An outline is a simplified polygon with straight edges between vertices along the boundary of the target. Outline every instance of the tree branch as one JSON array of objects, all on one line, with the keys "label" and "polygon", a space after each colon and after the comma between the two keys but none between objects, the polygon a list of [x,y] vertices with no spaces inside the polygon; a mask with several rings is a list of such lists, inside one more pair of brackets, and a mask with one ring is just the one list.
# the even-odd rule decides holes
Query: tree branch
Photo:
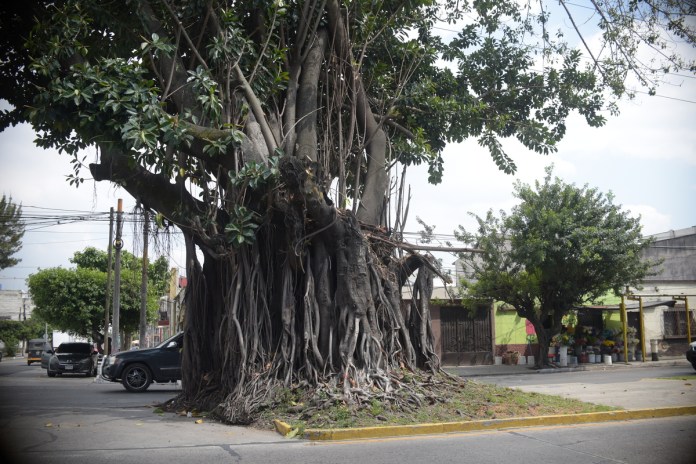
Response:
[{"label": "tree branch", "polygon": [[319,30],[302,67],[297,98],[297,137],[296,141],[297,149],[296,156],[305,157],[315,162],[317,161],[317,120],[318,88],[320,75],[327,35],[325,30]]},{"label": "tree branch", "polygon": [[207,205],[197,200],[181,187],[169,182],[167,178],[159,174],[153,174],[141,166],[131,163],[129,157],[112,147],[101,147],[102,161],[88,166],[95,181],[111,181],[121,186],[132,195],[137,202],[141,203],[146,207],[157,211],[182,228],[190,228],[189,220],[201,211],[205,211]]},{"label": "tree branch", "polygon": [[330,0],[326,3],[330,29],[334,42],[334,50],[338,56],[348,67],[351,73],[350,78],[355,85],[356,110],[357,122],[363,134],[365,141],[365,147],[368,157],[368,166],[363,193],[357,213],[359,219],[363,222],[374,224],[379,224],[382,218],[384,197],[388,184],[388,179],[386,171],[386,152],[387,144],[386,135],[377,121],[370,107],[367,94],[359,74],[353,68],[353,59],[345,25],[342,18],[337,0]]}]

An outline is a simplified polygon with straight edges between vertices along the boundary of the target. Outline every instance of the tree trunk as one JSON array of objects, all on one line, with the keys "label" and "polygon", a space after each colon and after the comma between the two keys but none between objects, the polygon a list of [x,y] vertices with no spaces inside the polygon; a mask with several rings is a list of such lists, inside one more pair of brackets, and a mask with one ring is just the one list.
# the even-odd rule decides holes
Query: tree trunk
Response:
[{"label": "tree trunk", "polygon": [[541,318],[535,314],[527,317],[527,318],[533,326],[535,330],[537,338],[539,349],[538,357],[535,360],[535,368],[542,368],[549,365],[548,354],[549,354],[551,338],[561,330],[561,318],[555,317],[555,314],[552,318],[551,327],[545,326]]},{"label": "tree trunk", "polygon": [[224,420],[234,423],[251,423],[259,408],[272,399],[279,389],[299,386],[333,385],[345,402],[363,401],[375,392],[398,388],[398,381],[390,374],[397,369],[425,367],[434,372],[440,367],[434,352],[428,302],[432,289],[432,275],[427,267],[420,267],[414,306],[406,320],[400,304],[399,263],[393,258],[392,249],[370,243],[353,214],[330,207],[318,193],[306,163],[293,158],[284,158],[279,165],[286,192],[278,192],[274,200],[274,213],[258,231],[254,244],[242,246],[232,253],[217,255],[204,250],[202,266],[195,253],[197,237],[186,233],[188,286],[185,301],[186,307],[182,402],[192,407],[214,410]]},{"label": "tree trunk", "polygon": [[550,344],[550,338],[547,333],[546,329],[533,323],[536,332],[539,349],[538,355],[535,361],[535,368],[542,368],[545,366],[549,365],[549,361],[548,357]]}]

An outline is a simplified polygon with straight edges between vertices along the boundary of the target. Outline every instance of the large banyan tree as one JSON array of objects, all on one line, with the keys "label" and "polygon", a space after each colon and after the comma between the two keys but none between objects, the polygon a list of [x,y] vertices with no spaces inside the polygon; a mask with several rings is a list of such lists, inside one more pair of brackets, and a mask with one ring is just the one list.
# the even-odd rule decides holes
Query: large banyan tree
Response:
[{"label": "large banyan tree", "polygon": [[[585,62],[580,49],[568,46],[555,32],[544,2],[429,0],[57,0],[2,3],[2,95],[14,108],[2,113],[2,126],[28,120],[37,132],[37,145],[56,148],[69,156],[73,167],[70,182],[79,185],[87,177],[120,185],[164,224],[179,227],[186,241],[187,273],[183,388],[180,401],[211,410],[230,422],[247,422],[278,386],[330,387],[347,402],[404,387],[395,372],[406,369],[439,370],[430,324],[428,302],[436,269],[429,257],[405,249],[400,239],[407,207],[403,173],[408,165],[427,163],[432,183],[441,177],[444,144],[475,137],[503,171],[514,172],[515,165],[502,149],[501,140],[512,136],[537,153],[550,154],[564,134],[567,115],[576,110],[593,126],[601,125],[605,89],[621,96],[625,75],[635,71],[642,83],[652,83],[653,76],[633,60],[634,45],[647,38],[655,45],[669,37],[693,39],[685,15],[694,12],[692,2],[591,2],[608,45]],[[402,288],[412,275],[413,303],[402,306]],[[684,63],[663,52],[668,71]],[[84,149],[92,147],[94,159],[86,161]],[[555,13],[565,14],[562,7],[549,2]]]}]

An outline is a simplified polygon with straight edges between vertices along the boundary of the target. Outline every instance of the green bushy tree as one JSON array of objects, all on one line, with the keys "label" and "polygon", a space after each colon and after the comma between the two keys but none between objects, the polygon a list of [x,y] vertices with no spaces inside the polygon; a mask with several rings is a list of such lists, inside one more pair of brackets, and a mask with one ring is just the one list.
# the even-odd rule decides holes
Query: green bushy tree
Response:
[{"label": "green bushy tree", "polygon": [[[28,282],[29,290],[35,305],[34,314],[58,329],[89,338],[101,345],[104,341],[104,306],[106,298],[107,258],[106,252],[91,247],[76,253],[70,261],[78,266],[74,269],[52,268],[41,270],[29,277]],[[125,263],[132,263],[123,269],[121,274],[120,325],[124,333],[137,332],[139,327],[141,274],[140,260],[124,250]],[[149,280],[147,309],[148,320],[153,321],[156,316],[159,297],[165,293],[169,284],[169,274],[165,257],[160,257],[149,265]]]},{"label": "green bushy tree", "polygon": [[460,227],[457,238],[482,250],[482,253],[462,253],[460,257],[466,264],[471,273],[465,284],[466,296],[473,298],[491,299],[513,305],[519,316],[530,321],[535,329],[540,349],[539,355],[535,360],[538,368],[546,363],[551,337],[561,331],[562,317],[576,306],[593,301],[613,290],[617,295],[628,285],[636,286],[648,274],[655,263],[641,259],[641,251],[650,245],[650,241],[642,238],[640,222],[613,202],[613,196],[587,186],[581,187],[564,183],[561,179],[552,177],[552,169],[548,168],[544,181],[529,185],[517,182],[514,195],[521,201],[509,214],[502,212],[497,216],[490,210],[484,218],[476,216],[479,230],[470,233]]},{"label": "green bushy tree", "polygon": [[21,205],[17,205],[12,202],[12,198],[7,198],[4,194],[0,200],[0,270],[17,265],[21,260],[11,257],[21,249],[22,243],[21,241],[24,234],[25,228],[22,218],[22,210]]}]

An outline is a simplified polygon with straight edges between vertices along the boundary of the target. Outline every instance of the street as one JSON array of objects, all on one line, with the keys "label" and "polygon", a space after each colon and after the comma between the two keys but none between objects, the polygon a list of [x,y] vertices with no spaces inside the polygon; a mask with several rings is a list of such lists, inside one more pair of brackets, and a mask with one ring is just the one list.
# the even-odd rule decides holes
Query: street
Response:
[{"label": "street", "polygon": [[[663,419],[560,427],[543,427],[484,432],[345,442],[319,443],[283,438],[274,432],[222,425],[205,419],[197,425],[194,418],[159,413],[153,406],[177,394],[175,385],[154,385],[144,394],[128,394],[120,384],[94,382],[93,378],[67,377],[48,378],[38,365],[27,366],[22,360],[5,359],[0,365],[0,430],[3,463],[143,463],[162,464],[202,462],[211,463],[235,462],[246,463],[278,462],[287,463],[422,463],[470,462],[475,463],[523,462],[568,464],[593,462],[600,463],[616,462],[641,463],[669,462],[676,464],[693,462],[696,439],[696,422],[692,416]],[[590,386],[589,381],[603,388],[613,388],[612,372],[584,372],[547,375],[534,374],[478,379],[522,387],[547,388],[564,384]],[[658,381],[653,377],[676,375],[680,368],[654,368],[616,379],[616,385],[636,385]],[[665,388],[678,390],[684,382],[671,380]]]}]

